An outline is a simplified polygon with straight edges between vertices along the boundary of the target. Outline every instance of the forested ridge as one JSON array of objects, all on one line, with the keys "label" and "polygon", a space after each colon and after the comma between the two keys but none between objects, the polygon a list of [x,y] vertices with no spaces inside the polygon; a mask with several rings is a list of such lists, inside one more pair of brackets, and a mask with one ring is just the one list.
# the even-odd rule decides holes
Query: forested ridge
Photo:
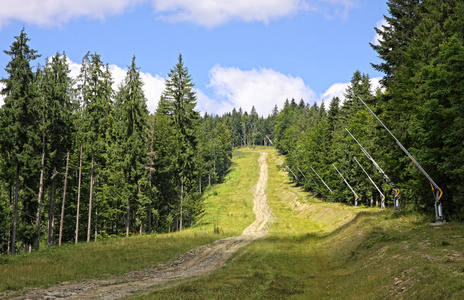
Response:
[{"label": "forested ridge", "polygon": [[373,205],[382,197],[356,162],[355,157],[386,197],[386,204],[392,206],[394,191],[364,154],[346,129],[356,138],[401,191],[401,206],[433,214],[434,201],[428,181],[359,100],[359,95],[389,128],[441,188],[445,219],[463,218],[464,192],[463,188],[464,98],[464,2],[455,0],[445,2],[388,0],[389,16],[385,16],[387,25],[375,29],[381,38],[379,45],[371,45],[382,61],[373,67],[384,73],[382,89],[372,90],[369,75],[355,70],[342,102],[337,96],[327,103],[309,105],[302,100],[288,99],[282,108],[275,107],[271,115],[262,118],[254,106],[249,113],[239,108],[220,116],[197,113],[192,79],[180,55],[177,63],[170,71],[156,113],[148,113],[139,70],[134,57],[127,69],[126,77],[117,90],[112,89],[113,80],[109,68],[96,53],[84,55],[79,77],[71,79],[65,53],[59,53],[35,67],[39,52],[30,48],[25,30],[16,37],[9,50],[3,51],[12,58],[5,69],[8,75],[2,79],[4,103],[0,110],[0,253],[37,250],[45,243],[49,245],[147,233],[176,231],[192,225],[203,210],[201,196],[208,186],[222,181],[231,164],[232,149],[236,147],[273,144],[286,158],[285,164],[290,168],[289,178],[326,200],[331,200],[332,195],[317,175],[331,188],[335,201],[353,204],[355,197],[333,166],[338,169],[359,197],[358,204]]}]

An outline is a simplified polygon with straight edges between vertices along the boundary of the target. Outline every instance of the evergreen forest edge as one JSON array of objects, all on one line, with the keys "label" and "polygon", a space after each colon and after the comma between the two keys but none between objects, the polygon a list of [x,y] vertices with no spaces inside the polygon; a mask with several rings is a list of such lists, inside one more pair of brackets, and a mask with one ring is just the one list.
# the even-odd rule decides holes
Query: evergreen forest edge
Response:
[{"label": "evergreen forest edge", "polygon": [[375,29],[382,39],[378,45],[370,44],[383,62],[373,67],[384,73],[382,90],[372,91],[369,76],[358,71],[354,72],[343,103],[335,97],[327,104],[309,106],[303,101],[287,100],[281,111],[277,106],[267,118],[260,117],[254,107],[249,113],[240,109],[218,116],[206,114],[202,116],[195,111],[196,99],[191,78],[181,56],[166,80],[166,86],[155,114],[149,115],[135,56],[118,91],[113,91],[111,74],[99,55],[89,53],[83,57],[79,78],[70,78],[65,53],[58,53],[41,66],[33,67],[31,63],[39,57],[37,51],[29,48],[27,35],[23,29],[10,48],[4,52],[12,58],[5,69],[10,77],[2,79],[5,102],[0,111],[0,168],[0,253],[16,253],[20,249],[38,249],[45,241],[48,245],[135,234],[174,231],[193,225],[202,211],[201,196],[207,186],[221,182],[230,166],[233,147],[267,145],[267,135],[282,154],[286,155],[286,164],[292,169],[300,169],[302,173],[289,174],[289,178],[320,197],[330,200],[330,193],[320,181],[305,180],[300,174],[310,175],[313,167],[333,191],[335,201],[353,204],[353,195],[330,164],[335,164],[360,197],[359,202],[370,206],[381,197],[354,161],[356,157],[385,194],[388,206],[392,204],[393,193],[382,177],[364,156],[358,146],[344,130],[345,125],[401,190],[401,206],[432,214],[434,202],[428,180],[414,166],[380,125],[356,98],[358,94],[398,138],[443,190],[442,202],[446,220],[464,218],[464,188],[462,184],[464,177],[464,90],[464,3],[456,0],[445,2],[388,0],[389,16],[384,16],[388,25]]}]

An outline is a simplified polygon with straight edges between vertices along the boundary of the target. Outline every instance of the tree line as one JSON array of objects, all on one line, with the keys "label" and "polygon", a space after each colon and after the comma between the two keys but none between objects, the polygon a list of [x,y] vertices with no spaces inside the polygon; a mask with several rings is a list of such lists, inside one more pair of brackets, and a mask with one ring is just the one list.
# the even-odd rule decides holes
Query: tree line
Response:
[{"label": "tree line", "polygon": [[327,199],[331,199],[331,193],[316,176],[312,168],[318,173],[332,190],[336,201],[354,203],[355,196],[332,165],[333,163],[359,196],[360,204],[373,205],[383,198],[356,162],[356,158],[386,197],[390,206],[396,193],[365,155],[348,131],[355,137],[399,189],[402,204],[412,204],[414,208],[432,214],[434,210],[433,186],[398,146],[395,141],[356,97],[361,97],[440,187],[443,193],[440,200],[443,205],[445,219],[464,219],[464,213],[464,122],[464,45],[464,2],[456,0],[448,1],[388,0],[389,15],[385,17],[386,25],[375,29],[381,38],[378,45],[370,44],[382,62],[372,66],[385,74],[382,80],[382,90],[372,91],[369,76],[358,71],[353,74],[349,87],[345,91],[345,101],[341,104],[339,98],[333,98],[326,108],[324,103],[310,107],[299,106],[295,103],[287,104],[275,120],[275,140],[277,148],[287,156],[286,163],[295,174],[289,173],[290,178],[301,183],[309,190]]},{"label": "tree line", "polygon": [[208,186],[222,181],[231,163],[232,149],[231,132],[221,119],[207,115],[203,117],[195,110],[196,101],[192,80],[180,54],[177,63],[167,76],[165,89],[155,113],[149,115],[139,70],[133,58],[123,81],[113,90],[113,80],[108,65],[102,62],[101,55],[88,53],[83,58],[79,76],[71,79],[66,54],[60,53],[45,61],[44,65],[33,66],[33,61],[39,58],[37,51],[29,47],[29,39],[23,28],[8,50],[3,51],[12,58],[6,67],[7,77],[2,79],[4,104],[0,109],[0,253],[39,250],[40,246],[101,239],[107,237],[180,230],[193,224],[202,211],[201,195]]}]

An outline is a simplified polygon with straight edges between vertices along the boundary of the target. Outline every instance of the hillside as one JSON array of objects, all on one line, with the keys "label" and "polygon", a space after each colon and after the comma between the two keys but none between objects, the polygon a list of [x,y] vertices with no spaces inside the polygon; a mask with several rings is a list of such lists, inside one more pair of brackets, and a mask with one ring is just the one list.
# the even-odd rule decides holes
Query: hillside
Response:
[{"label": "hillside", "polygon": [[[375,208],[357,208],[343,204],[322,202],[288,183],[288,175],[279,168],[283,158],[271,149],[258,149],[268,152],[269,174],[267,193],[268,202],[276,219],[269,229],[269,235],[238,251],[225,267],[219,269],[213,275],[182,284],[177,287],[153,293],[149,299],[332,299],[383,299],[388,298],[411,299],[462,299],[464,292],[464,242],[464,226],[459,223],[449,223],[439,228],[429,228],[429,219],[410,213],[396,213],[390,208],[383,212]],[[217,201],[226,201],[218,194]]]},{"label": "hillside", "polygon": [[[0,267],[0,287],[4,292],[3,297],[35,295],[37,299],[67,296],[79,298],[102,298],[95,290],[107,292],[108,298],[137,295],[137,291],[152,293],[141,297],[145,299],[309,299],[381,299],[385,298],[442,299],[461,299],[464,292],[463,275],[464,226],[459,223],[448,223],[439,228],[431,228],[422,216],[406,212],[395,213],[389,208],[383,212],[375,208],[352,207],[345,204],[321,202],[300,189],[289,184],[287,175],[280,167],[283,159],[274,149],[261,147],[257,149],[242,149],[234,152],[234,161],[225,183],[207,191],[205,198],[205,213],[196,227],[176,234],[152,235],[58,248],[34,254],[2,259]],[[184,272],[195,265],[206,272],[193,274],[193,278],[167,273],[173,270]],[[254,223],[264,209],[258,209],[256,198],[268,203],[271,212],[269,216]],[[27,292],[20,288],[38,286],[46,288]],[[166,274],[165,281],[155,282],[160,274]],[[211,269],[201,268],[202,263],[208,265]],[[264,162],[268,177],[264,179]],[[52,286],[63,281],[72,282]],[[127,293],[114,293],[126,289]]]}]

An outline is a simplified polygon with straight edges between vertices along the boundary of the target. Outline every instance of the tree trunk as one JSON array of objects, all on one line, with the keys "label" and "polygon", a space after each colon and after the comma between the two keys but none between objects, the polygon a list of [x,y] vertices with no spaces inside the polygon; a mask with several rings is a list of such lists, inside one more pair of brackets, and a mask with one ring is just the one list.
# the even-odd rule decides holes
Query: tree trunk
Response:
[{"label": "tree trunk", "polygon": [[76,245],[78,242],[79,222],[80,205],[81,185],[82,165],[83,144],[81,141],[80,153],[79,170],[78,183],[78,187],[77,206],[76,221],[75,240]]},{"label": "tree trunk", "polygon": [[16,251],[16,244],[15,246],[16,240],[16,236],[17,226],[18,216],[19,186],[19,172],[20,168],[18,164],[16,170],[15,194],[14,207],[14,213],[13,228],[12,232],[11,241],[10,254],[14,255]]},{"label": "tree trunk", "polygon": [[181,186],[180,203],[180,213],[179,228],[180,232],[183,228],[183,205],[184,187],[184,179],[182,178],[181,182]]},{"label": "tree trunk", "polygon": [[[140,217],[140,213],[139,212],[140,225],[141,223],[140,227],[139,234],[142,235],[144,226],[143,227],[143,222],[144,222],[141,216]],[[141,192],[141,187],[139,181],[140,180],[137,180],[138,184],[138,196]]]},{"label": "tree trunk", "polygon": [[[214,156],[213,163],[213,174],[216,174],[216,149],[214,149],[214,150],[213,154],[214,152],[213,158]],[[214,177],[217,178],[217,177],[218,176]],[[215,182],[216,184],[216,181]]]},{"label": "tree trunk", "polygon": [[152,182],[151,165],[149,168],[149,203],[148,222],[148,233],[151,234],[152,232],[152,217],[153,219],[152,212]]},{"label": "tree trunk", "polygon": [[[9,215],[8,217],[10,220],[13,219],[14,203],[14,185],[12,184],[10,184],[9,191]],[[12,233],[12,228],[10,227],[8,227],[8,238],[7,253],[10,254],[11,241]]]},{"label": "tree trunk", "polygon": [[92,208],[93,193],[94,177],[94,152],[92,149],[91,173],[90,192],[89,203],[88,222],[87,238],[87,242],[90,242],[91,232],[91,228]]},{"label": "tree trunk", "polygon": [[95,226],[94,224],[95,230],[94,240],[96,243],[97,239],[98,232],[97,221],[98,213],[98,209],[96,209],[95,212],[95,221],[94,219],[95,224]]},{"label": "tree trunk", "polygon": [[63,197],[62,203],[61,218],[60,222],[59,241],[59,246],[61,246],[62,242],[62,236],[64,219],[65,207],[66,196],[67,188],[68,173],[69,167],[70,152],[68,150],[67,156],[66,167],[64,184]]},{"label": "tree trunk", "polygon": [[[55,195],[56,193],[55,188],[56,190],[56,178],[53,178],[53,182],[52,186],[50,190],[50,195],[49,214],[48,235],[48,243],[47,241],[48,246],[52,246],[53,244],[54,236],[54,232],[56,203]],[[55,175],[56,174],[52,175],[55,176]]]},{"label": "tree trunk", "polygon": [[127,208],[126,223],[126,237],[129,237],[130,225],[130,200],[128,197],[127,202],[128,200],[127,204]]},{"label": "tree trunk", "polygon": [[42,168],[41,170],[40,181],[38,205],[37,211],[36,228],[36,232],[37,236],[36,238],[34,247],[35,251],[39,251],[40,244],[41,224],[41,218],[43,202],[44,188],[44,175],[45,153],[45,136],[43,136],[43,140],[42,159],[41,164]]}]

